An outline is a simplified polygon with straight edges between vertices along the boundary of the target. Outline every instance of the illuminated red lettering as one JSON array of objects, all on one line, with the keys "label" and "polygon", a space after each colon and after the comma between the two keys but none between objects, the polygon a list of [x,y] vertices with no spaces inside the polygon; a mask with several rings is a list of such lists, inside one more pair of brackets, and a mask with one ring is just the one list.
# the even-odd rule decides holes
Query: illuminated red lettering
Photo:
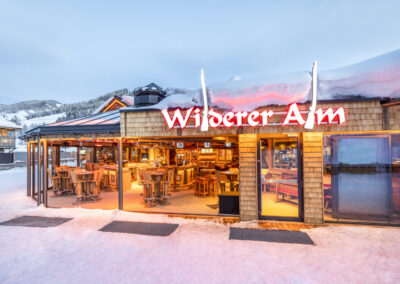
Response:
[{"label": "illuminated red lettering", "polygon": [[228,127],[230,127],[235,123],[232,120],[234,117],[235,116],[233,112],[229,112],[225,114],[223,118],[223,124]]},{"label": "illuminated red lettering", "polygon": [[179,108],[174,111],[174,114],[172,120],[167,110],[166,109],[162,110],[162,113],[167,124],[169,128],[169,129],[173,128],[177,120],[180,126],[180,127],[185,128],[187,124],[191,114],[193,110],[193,107],[189,109],[186,112],[185,118],[183,118],[182,114]]},{"label": "illuminated red lettering", "polygon": [[200,111],[202,111],[198,108],[197,108],[193,110],[194,114],[193,116],[195,120],[195,127],[200,127],[201,122]]},{"label": "illuminated red lettering", "polygon": [[343,107],[339,107],[334,113],[332,108],[328,108],[325,112],[320,108],[321,109],[316,110],[317,125],[319,125],[325,120],[323,119],[327,119],[327,121],[330,125],[334,120],[336,117],[339,124],[340,124],[344,123],[346,119],[345,116],[344,108]]},{"label": "illuminated red lettering", "polygon": [[248,113],[246,112],[239,112],[235,114],[235,116],[237,120],[237,126],[241,126],[243,124],[243,120],[246,116],[247,118]]},{"label": "illuminated red lettering", "polygon": [[269,111],[264,111],[260,113],[262,114],[260,114],[262,118],[262,125],[264,126],[268,124],[268,118],[272,117],[273,115],[273,111],[271,110]]},{"label": "illuminated red lettering", "polygon": [[283,123],[282,124],[283,126],[288,124],[291,123],[297,123],[300,125],[304,125],[305,123],[304,119],[303,118],[300,113],[300,112],[296,103],[292,104],[291,104],[285,118]]},{"label": "illuminated red lettering", "polygon": [[216,112],[212,109],[207,113],[211,116],[209,119],[209,125],[212,127],[217,127],[222,123],[223,119],[222,115]]},{"label": "illuminated red lettering", "polygon": [[258,111],[254,111],[250,113],[248,117],[248,123],[249,125],[254,127],[255,126],[259,124],[259,121],[256,120],[259,118],[260,114]]}]

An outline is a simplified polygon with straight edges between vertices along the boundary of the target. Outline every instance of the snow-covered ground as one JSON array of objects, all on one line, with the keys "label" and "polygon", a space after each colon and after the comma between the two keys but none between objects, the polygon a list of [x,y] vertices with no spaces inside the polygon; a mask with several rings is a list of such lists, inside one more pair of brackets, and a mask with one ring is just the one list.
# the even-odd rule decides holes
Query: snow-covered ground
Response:
[{"label": "snow-covered ground", "polygon": [[[219,283],[400,283],[400,229],[359,226],[329,226],[306,230],[316,246],[228,240],[229,229],[228,225],[202,220],[193,220],[174,218],[158,215],[98,210],[37,208],[34,201],[26,197],[25,180],[25,168],[6,171],[0,171],[0,222],[23,215],[70,217],[74,219],[57,227],[51,228],[10,227],[0,226],[0,283]],[[123,220],[180,223],[178,229],[168,237],[161,237],[99,232],[98,230],[113,220]]]}]

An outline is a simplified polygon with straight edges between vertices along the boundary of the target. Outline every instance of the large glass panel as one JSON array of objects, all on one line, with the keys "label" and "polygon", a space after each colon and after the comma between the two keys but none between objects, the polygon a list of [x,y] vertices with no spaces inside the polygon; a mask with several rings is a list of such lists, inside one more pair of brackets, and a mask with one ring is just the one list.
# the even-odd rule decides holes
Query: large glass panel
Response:
[{"label": "large glass panel", "polygon": [[238,140],[236,136],[222,137],[203,137],[199,138],[183,137],[179,139],[166,138],[152,139],[140,139],[143,141],[127,141],[129,154],[124,164],[124,210],[133,211],[210,215],[227,214],[239,214],[239,182],[238,159]]},{"label": "large glass panel", "polygon": [[[59,147],[65,142],[55,141],[49,141],[50,147],[49,146],[48,191],[48,205],[51,207],[78,207],[90,209],[118,209],[118,168],[116,156],[117,147],[109,142],[84,142],[85,146],[81,147],[76,146],[66,147]],[[69,141],[65,144],[72,144],[74,141]]]},{"label": "large glass panel", "polygon": [[297,138],[273,138],[261,140],[261,215],[265,216],[288,217],[299,217],[299,212],[298,206],[299,200],[298,177],[298,147]]},{"label": "large glass panel", "polygon": [[400,197],[398,177],[399,151],[398,135],[383,134],[375,135],[349,135],[342,135],[324,136],[324,204],[325,220],[331,221],[350,220],[370,220],[388,222],[399,222],[398,217],[400,206]]}]

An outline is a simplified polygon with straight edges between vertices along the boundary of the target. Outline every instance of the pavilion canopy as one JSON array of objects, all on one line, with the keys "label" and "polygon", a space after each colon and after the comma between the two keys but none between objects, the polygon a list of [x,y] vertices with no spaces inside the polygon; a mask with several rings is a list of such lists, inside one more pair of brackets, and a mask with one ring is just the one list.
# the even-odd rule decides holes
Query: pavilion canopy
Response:
[{"label": "pavilion canopy", "polygon": [[37,127],[30,130],[25,133],[26,138],[34,136],[43,135],[62,135],[97,134],[120,134],[120,115],[119,110],[111,111],[94,115],[83,117],[70,120],[52,123]]}]

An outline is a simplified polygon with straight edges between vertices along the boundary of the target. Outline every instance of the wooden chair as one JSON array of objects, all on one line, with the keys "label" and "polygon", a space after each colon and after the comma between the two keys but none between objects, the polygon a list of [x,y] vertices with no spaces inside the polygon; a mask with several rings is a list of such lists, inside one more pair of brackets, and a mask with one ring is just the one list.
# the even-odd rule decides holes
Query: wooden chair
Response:
[{"label": "wooden chair", "polygon": [[145,202],[147,206],[152,207],[155,203],[155,198],[153,193],[154,189],[154,184],[151,178],[151,172],[149,171],[143,171],[143,197]]},{"label": "wooden chair", "polygon": [[71,171],[71,175],[72,181],[75,187],[76,191],[77,202],[79,203],[83,200],[84,196],[82,194],[82,182],[77,180],[76,173],[76,171]]},{"label": "wooden chair", "polygon": [[167,173],[167,180],[162,182],[162,201],[165,202],[166,202],[169,196],[169,189],[172,184],[173,180],[173,171],[171,170],[170,169]]},{"label": "wooden chair", "polygon": [[217,184],[218,188],[218,192],[221,192],[226,190],[226,185],[228,182],[227,177],[224,175],[220,175],[222,174],[218,171],[216,171]]},{"label": "wooden chair", "polygon": [[204,177],[200,177],[196,180],[198,191],[198,195],[203,197],[208,195],[209,189],[208,184],[208,179]]},{"label": "wooden chair", "polygon": [[93,178],[94,179],[90,181],[91,190],[91,194],[90,198],[94,200],[95,200],[98,198],[101,187],[102,180],[103,176],[103,170],[96,170],[94,173]]},{"label": "wooden chair", "polygon": [[49,180],[50,178],[50,183],[49,187],[51,187],[55,197],[56,196],[57,196],[58,191],[60,191],[61,187],[61,182],[60,177],[56,175],[57,176],[52,176],[51,170],[49,168],[47,169]]}]

